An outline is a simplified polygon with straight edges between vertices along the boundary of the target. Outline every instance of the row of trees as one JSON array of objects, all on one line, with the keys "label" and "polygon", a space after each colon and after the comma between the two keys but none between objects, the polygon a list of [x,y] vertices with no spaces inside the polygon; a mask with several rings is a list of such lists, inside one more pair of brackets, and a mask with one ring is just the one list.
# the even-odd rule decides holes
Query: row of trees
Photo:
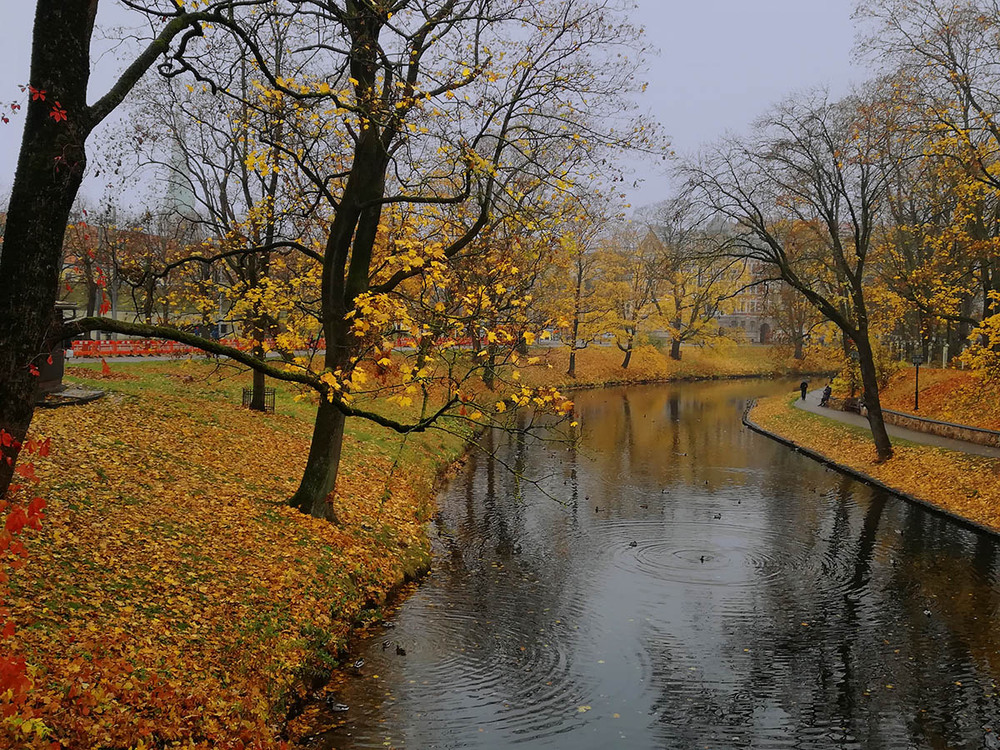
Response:
[{"label": "row of trees", "polygon": [[880,77],[845,99],[833,102],[822,93],[794,98],[778,106],[759,120],[749,136],[724,139],[681,168],[694,201],[723,218],[726,228],[716,247],[718,253],[755,262],[795,291],[842,331],[845,353],[856,352],[866,405],[879,457],[892,456],[879,402],[879,350],[894,341],[909,340],[926,356],[933,341],[950,342],[954,352],[971,333],[976,342],[967,357],[985,361],[998,343],[991,335],[997,319],[1000,223],[998,97],[1000,10],[993,0],[875,0],[858,6],[871,34],[864,46],[883,66]]},{"label": "row of trees", "polygon": [[[294,505],[329,518],[346,417],[360,416],[404,433],[428,429],[449,413],[489,420],[510,403],[565,410],[560,394],[516,388],[481,404],[467,382],[474,374],[495,389],[547,325],[561,325],[573,352],[607,331],[614,332],[626,366],[644,328],[668,330],[676,357],[683,342],[712,334],[718,317],[749,284],[768,284],[768,303],[780,335],[800,346],[821,319],[841,329],[845,354],[855,351],[879,456],[891,456],[878,399],[880,347],[914,337],[926,353],[937,339],[958,347],[971,332],[981,333],[969,356],[986,362],[993,351],[1000,280],[995,245],[1000,228],[995,44],[1000,12],[989,0],[878,1],[862,8],[873,33],[867,47],[887,66],[879,79],[841,102],[817,94],[789,100],[762,117],[748,137],[726,139],[681,166],[685,192],[630,224],[610,221],[611,212],[591,187],[609,174],[610,152],[629,147],[660,153],[648,123],[626,117],[643,50],[618,0],[568,0],[528,3],[511,0],[352,0],[341,5],[315,0],[215,0],[192,8],[174,1],[128,6],[150,19],[152,40],[102,98],[85,102],[96,3],[39,1],[24,140],[0,257],[0,423],[20,441],[30,425],[34,367],[58,338],[94,330],[175,339],[239,361],[266,375],[298,382],[321,395],[309,459]],[[141,233],[69,216],[86,165],[87,137],[132,92],[137,103],[133,135],[137,164],[169,184],[170,221]],[[51,318],[64,257],[88,286],[88,316],[60,329]],[[175,326],[193,313],[205,322],[226,318],[247,339],[238,349]],[[377,407],[380,398],[423,405],[412,421],[391,420]],[[106,318],[124,284],[137,319]],[[400,333],[416,342],[404,362],[388,353]],[[455,342],[472,342],[473,364],[457,367]],[[0,462],[0,490],[9,482],[12,463]],[[302,357],[321,338],[323,354]]]},{"label": "row of trees", "polygon": [[[530,311],[530,289],[563,227],[578,220],[581,186],[609,175],[610,152],[626,147],[659,150],[648,124],[627,115],[643,52],[640,34],[627,23],[627,3],[610,0],[570,0],[530,3],[508,0],[295,0],[126,3],[150,22],[150,39],[106,95],[86,103],[91,43],[98,2],[38,0],[30,88],[20,159],[8,210],[0,267],[0,421],[19,444],[31,423],[35,369],[56,340],[94,330],[174,339],[241,361],[259,373],[300,383],[321,395],[304,479],[291,503],[309,513],[329,519],[346,419],[355,415],[404,433],[428,429],[446,415],[490,421],[509,404],[564,411],[570,405],[558,392],[515,387],[478,404],[467,382],[475,373],[494,383],[504,368],[520,362],[543,322]],[[90,133],[132,93],[139,100],[136,139],[145,166],[157,166],[171,183],[170,204],[185,223],[183,238],[157,229],[150,252],[125,253],[128,229],[97,239],[117,254],[113,289],[100,275],[98,252],[73,255],[95,298],[128,283],[140,320],[109,319],[95,301],[97,312],[60,328],[53,319],[69,215],[85,171]],[[251,346],[233,347],[168,324],[171,309],[186,310],[198,299],[206,319],[222,306]],[[409,422],[390,418],[377,406],[383,398],[422,405]],[[477,344],[472,364],[457,365],[453,342],[468,336]],[[399,333],[411,335],[417,344],[403,361],[388,352]],[[9,447],[0,468],[0,493],[9,484],[17,449]],[[321,337],[327,346],[317,359],[297,353]],[[77,220],[80,243],[94,240]],[[265,356],[272,345],[282,355],[278,361]]]}]

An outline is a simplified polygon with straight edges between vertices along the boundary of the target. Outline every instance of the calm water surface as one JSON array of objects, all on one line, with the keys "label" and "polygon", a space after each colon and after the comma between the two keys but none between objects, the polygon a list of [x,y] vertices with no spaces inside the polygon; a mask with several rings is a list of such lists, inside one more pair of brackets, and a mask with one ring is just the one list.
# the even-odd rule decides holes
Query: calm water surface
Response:
[{"label": "calm water surface", "polygon": [[1000,573],[995,540],[842,477],[740,426],[745,399],[793,388],[785,383],[740,383],[638,387],[581,393],[576,400],[584,437],[579,449],[497,435],[492,446],[504,462],[541,481],[544,493],[480,454],[442,497],[437,560],[432,574],[392,618],[395,623],[365,645],[366,667],[336,696],[351,709],[332,718],[326,744],[339,748],[610,748],[1000,748],[1000,708],[995,681],[1000,675],[1000,634],[994,626],[1000,605]]}]

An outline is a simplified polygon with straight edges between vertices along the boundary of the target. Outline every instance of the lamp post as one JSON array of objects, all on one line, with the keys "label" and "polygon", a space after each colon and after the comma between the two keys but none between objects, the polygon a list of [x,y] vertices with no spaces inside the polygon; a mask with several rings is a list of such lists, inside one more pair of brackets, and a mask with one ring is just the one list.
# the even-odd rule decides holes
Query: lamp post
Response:
[{"label": "lamp post", "polygon": [[915,379],[914,406],[914,411],[919,411],[919,367],[924,361],[923,354],[915,353],[912,358],[912,362],[916,368]]}]

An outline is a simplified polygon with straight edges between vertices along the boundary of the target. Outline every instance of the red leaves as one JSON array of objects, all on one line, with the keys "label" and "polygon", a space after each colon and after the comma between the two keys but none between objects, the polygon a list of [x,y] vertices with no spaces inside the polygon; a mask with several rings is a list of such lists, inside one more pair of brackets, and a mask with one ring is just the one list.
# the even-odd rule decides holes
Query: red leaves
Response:
[{"label": "red leaves", "polygon": [[28,515],[24,508],[17,504],[8,514],[5,523],[5,528],[8,533],[12,535],[20,533],[24,527],[28,525]]},{"label": "red leaves", "polygon": [[15,468],[15,473],[28,480],[33,482],[37,482],[37,478],[35,474],[34,465],[31,463],[19,463]]},{"label": "red leaves", "polygon": [[46,90],[37,89],[30,85],[27,87],[30,93],[32,101],[39,101],[37,100],[45,101],[46,95]]},{"label": "red leaves", "polygon": [[100,306],[99,310],[99,314],[102,315],[106,314],[111,308],[111,303],[105,299]]},{"label": "red leaves", "polygon": [[[6,605],[10,572],[22,569],[26,563],[27,549],[18,536],[27,528],[40,529],[45,501],[35,496],[26,506],[21,497],[30,485],[25,482],[38,483],[34,463],[21,461],[15,465],[14,471],[24,482],[10,484],[6,496],[0,498],[0,518],[4,519],[0,533],[0,626],[0,639],[7,640],[15,636],[15,623]],[[6,647],[0,650],[0,716],[19,720],[32,719],[34,713],[28,702],[32,684],[25,658]],[[6,430],[0,427],[0,449],[5,449],[9,455],[5,457],[10,464],[21,451],[27,456],[49,452],[49,442],[32,440],[22,443]]]},{"label": "red leaves", "polygon": [[60,103],[56,100],[49,114],[50,117],[57,123],[68,119],[67,113],[65,109],[61,107]]}]

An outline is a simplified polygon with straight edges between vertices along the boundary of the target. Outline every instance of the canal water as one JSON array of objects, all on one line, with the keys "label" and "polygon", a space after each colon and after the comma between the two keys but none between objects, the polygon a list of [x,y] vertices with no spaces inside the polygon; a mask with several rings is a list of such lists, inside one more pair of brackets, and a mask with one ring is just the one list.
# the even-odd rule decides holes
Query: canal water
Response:
[{"label": "canal water", "polygon": [[995,539],[850,480],[740,426],[740,414],[747,399],[794,388],[787,383],[729,382],[636,387],[579,393],[575,399],[583,436],[578,448],[504,435],[485,436],[484,443],[497,459],[479,453],[442,496],[434,571],[361,651],[366,663],[336,697],[350,709],[331,717],[325,745],[338,748],[659,748],[999,748],[1000,572]]}]

